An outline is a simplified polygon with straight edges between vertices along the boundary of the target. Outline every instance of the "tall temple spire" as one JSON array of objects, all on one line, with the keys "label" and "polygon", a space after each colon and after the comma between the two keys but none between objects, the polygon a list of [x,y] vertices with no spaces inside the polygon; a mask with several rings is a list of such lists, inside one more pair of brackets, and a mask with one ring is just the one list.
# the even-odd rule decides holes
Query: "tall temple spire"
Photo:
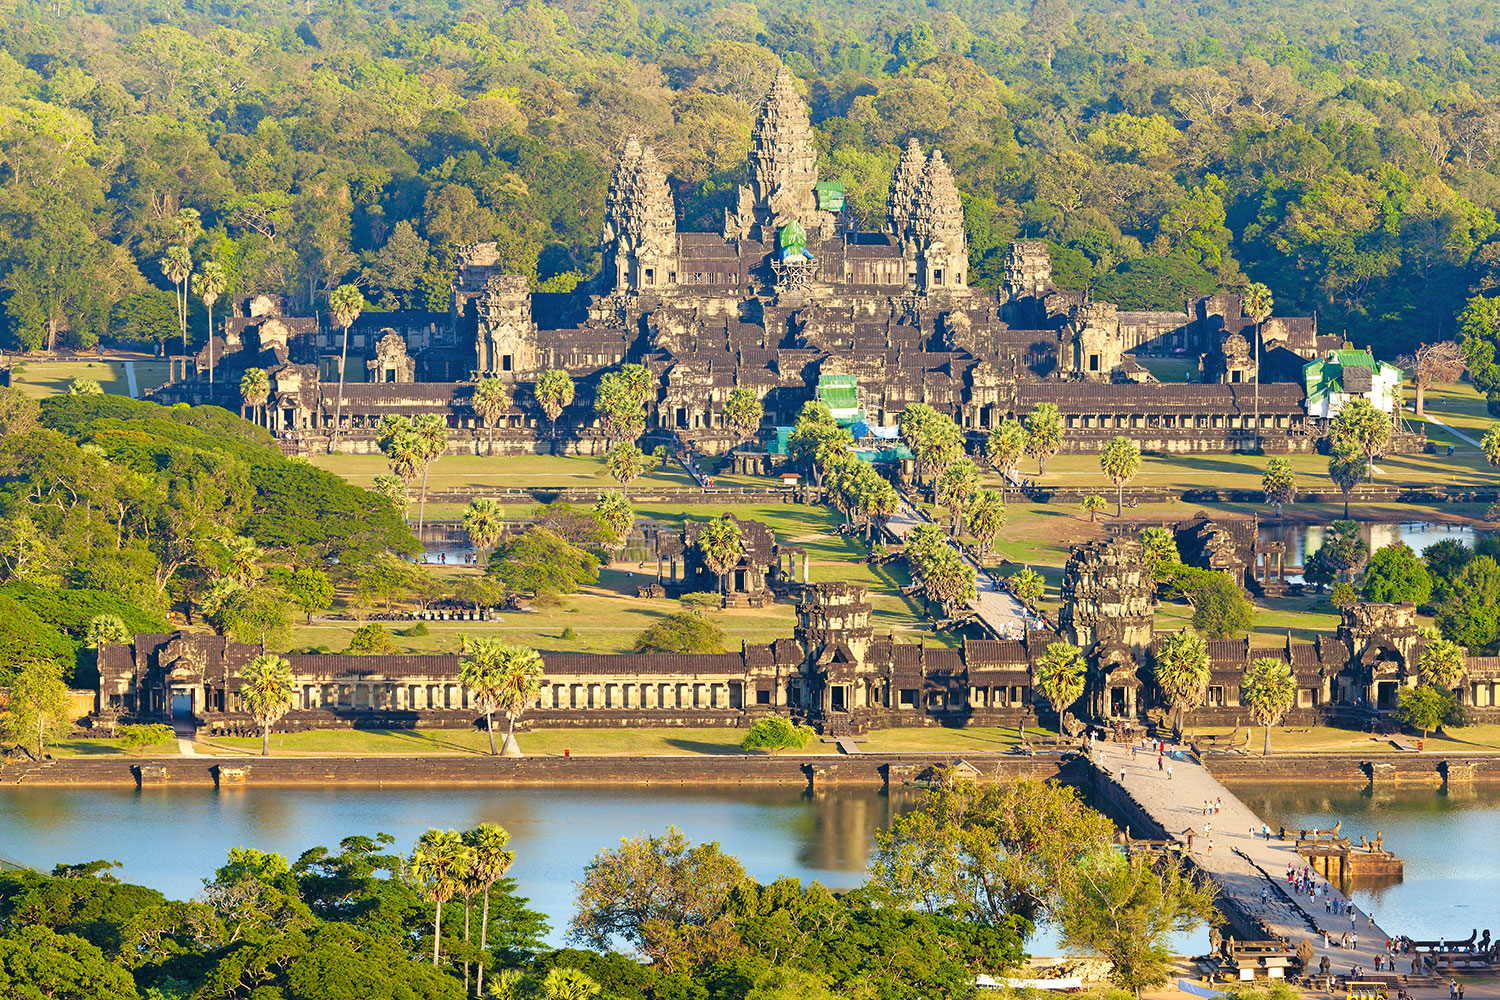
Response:
[{"label": "tall temple spire", "polygon": [[607,194],[602,249],[606,259],[603,275],[613,276],[612,289],[633,290],[669,284],[675,271],[676,247],[676,224],[675,211],[665,172],[652,148],[631,137],[626,141],[613,173]]},{"label": "tall temple spire", "polygon": [[934,150],[926,165],[917,194],[911,228],[916,240],[920,264],[918,271],[922,288],[927,291],[965,288],[968,269],[967,245],[962,205],[950,171],[940,150]]},{"label": "tall temple spire", "polygon": [[918,194],[924,176],[926,161],[919,142],[913,137],[908,142],[894,173],[887,203],[888,231],[904,243],[910,238]]},{"label": "tall temple spire", "polygon": [[770,243],[778,230],[791,221],[798,221],[810,234],[832,235],[833,216],[818,209],[815,189],[818,179],[817,155],[807,108],[800,95],[791,72],[784,65],[779,68],[768,93],[758,108],[749,155],[749,188],[741,190],[738,208],[726,215],[726,238],[748,238]]}]

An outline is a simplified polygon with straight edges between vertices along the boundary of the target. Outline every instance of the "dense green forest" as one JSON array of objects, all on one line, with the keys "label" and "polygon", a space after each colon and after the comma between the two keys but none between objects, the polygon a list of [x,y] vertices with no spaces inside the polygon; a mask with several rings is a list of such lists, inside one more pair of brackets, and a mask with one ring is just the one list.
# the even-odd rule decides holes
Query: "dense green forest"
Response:
[{"label": "dense green forest", "polygon": [[[682,5],[648,1],[469,3],[285,0],[5,0],[0,3],[0,239],[5,341],[17,347],[163,341],[177,334],[176,287],[162,272],[164,251],[185,240],[196,269],[212,259],[224,267],[226,291],[279,291],[313,307],[338,282],[357,280],[380,308],[445,308],[451,247],[471,240],[498,240],[508,263],[544,289],[566,289],[593,275],[610,161],[626,133],[653,142],[672,171],[684,225],[713,230],[743,170],[754,106],[780,59],[805,83],[827,176],[845,180],[855,221],[877,228],[896,151],[911,136],[944,148],[964,196],[976,281],[995,283],[1005,242],[1021,234],[1054,242],[1058,281],[1133,308],[1180,308],[1184,297],[1258,280],[1273,287],[1279,313],[1318,313],[1322,329],[1391,350],[1455,334],[1464,300],[1500,288],[1500,34],[1492,4],[1375,0],[1344,5],[1083,0],[936,0],[924,5],[797,0]],[[178,227],[182,207],[200,213],[202,226]],[[192,295],[193,328],[202,339],[202,301]]]}]

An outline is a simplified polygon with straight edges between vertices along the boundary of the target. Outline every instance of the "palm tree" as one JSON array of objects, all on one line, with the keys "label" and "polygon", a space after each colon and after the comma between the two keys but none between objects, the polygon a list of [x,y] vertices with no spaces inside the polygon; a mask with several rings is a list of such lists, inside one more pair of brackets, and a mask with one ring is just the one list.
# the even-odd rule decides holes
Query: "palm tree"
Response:
[{"label": "palm tree", "polygon": [[270,392],[270,384],[267,372],[260,368],[250,368],[245,370],[240,382],[239,388],[243,404],[250,406],[253,412],[258,409],[263,409],[269,398]]},{"label": "palm tree", "polygon": [[1186,712],[1202,704],[1211,675],[1210,660],[1204,639],[1195,633],[1184,630],[1168,636],[1154,655],[1154,673],[1157,684],[1171,705],[1176,717],[1176,728],[1180,733]]},{"label": "palm tree", "polygon": [[1418,656],[1418,668],[1422,681],[1445,691],[1452,691],[1464,675],[1466,660],[1464,647],[1455,642],[1443,638],[1429,641]]},{"label": "palm tree", "polygon": [[167,248],[160,260],[160,267],[163,274],[175,287],[177,309],[184,353],[187,353],[186,285],[192,272],[192,261],[189,251],[183,246],[174,245]]},{"label": "palm tree", "polygon": [[653,460],[633,443],[628,441],[619,443],[610,449],[606,456],[606,468],[610,476],[623,486],[627,486],[635,479],[649,471],[653,464]]},{"label": "palm tree", "polygon": [[504,530],[503,509],[498,501],[490,498],[476,498],[467,505],[462,516],[462,523],[471,543],[481,555],[485,553],[498,542]]},{"label": "palm tree", "polygon": [[1080,504],[1080,509],[1088,513],[1091,523],[1096,521],[1098,513],[1107,508],[1107,502],[1103,497],[1096,495],[1090,495],[1083,498]]},{"label": "palm tree", "polygon": [[263,653],[252,660],[242,671],[239,696],[246,709],[262,729],[263,743],[262,756],[269,756],[269,735],[271,727],[284,716],[294,703],[296,691],[289,661],[281,656]]},{"label": "palm tree", "polygon": [[470,692],[478,708],[485,715],[491,756],[497,754],[493,728],[493,713],[498,708],[502,686],[507,680],[506,674],[508,646],[497,638],[482,637],[468,640],[464,648],[459,676],[460,681]]},{"label": "palm tree", "polygon": [[1355,451],[1336,451],[1329,463],[1329,476],[1340,489],[1344,499],[1344,519],[1349,520],[1349,505],[1351,492],[1365,477],[1369,468],[1369,462],[1362,453]]},{"label": "palm tree", "polygon": [[1028,412],[1022,424],[1026,433],[1026,452],[1038,460],[1038,475],[1045,475],[1046,464],[1049,458],[1059,450],[1063,434],[1063,422],[1057,406],[1052,403],[1039,403]]},{"label": "palm tree", "polygon": [[1293,705],[1296,691],[1296,682],[1289,663],[1277,657],[1258,657],[1246,670],[1242,679],[1242,699],[1250,710],[1252,718],[1256,723],[1265,726],[1264,755],[1270,755],[1271,727],[1279,724]]},{"label": "palm tree", "polygon": [[206,306],[208,317],[207,340],[209,355],[208,360],[210,386],[214,381],[213,327],[212,314],[214,304],[227,286],[227,276],[223,265],[213,260],[204,263],[201,272],[194,278],[194,289]]},{"label": "palm tree", "polygon": [[1123,514],[1123,487],[1138,473],[1141,457],[1140,448],[1135,442],[1123,436],[1116,436],[1108,442],[1100,457],[1101,470],[1117,487],[1117,518]]},{"label": "palm tree", "polygon": [[705,566],[720,578],[721,593],[725,591],[726,574],[738,563],[745,553],[743,535],[738,523],[729,515],[705,522],[700,529],[697,541]]},{"label": "palm tree", "polygon": [[342,329],[342,345],[339,375],[339,385],[332,445],[332,450],[337,451],[341,429],[341,409],[343,400],[347,362],[348,334],[350,326],[357,320],[365,305],[362,294],[356,286],[345,284],[338,287],[329,296],[329,306],[333,319]]},{"label": "palm tree", "polygon": [[1255,427],[1253,441],[1253,449],[1259,451],[1260,414],[1258,400],[1259,370],[1259,353],[1262,323],[1271,315],[1274,306],[1274,302],[1270,288],[1262,283],[1256,282],[1248,285],[1242,298],[1242,309],[1246,316],[1256,323],[1254,338],[1254,415]]},{"label": "palm tree", "polygon": [[415,882],[420,892],[436,904],[433,944],[433,966],[438,966],[443,903],[452,897],[458,886],[458,882],[467,866],[471,851],[456,831],[429,829],[418,841],[408,866],[409,877]]},{"label": "palm tree", "polygon": [[575,390],[573,381],[566,371],[559,369],[546,369],[539,378],[534,388],[535,397],[551,423],[551,435],[554,452],[556,436],[556,421],[562,411],[574,400]]},{"label": "palm tree", "polygon": [[1013,419],[1007,419],[991,431],[986,443],[986,454],[991,465],[1000,473],[1002,480],[1001,494],[1003,499],[1005,492],[1018,472],[1021,461],[1027,450],[1027,434],[1025,428]]},{"label": "palm tree", "polygon": [[471,403],[474,410],[483,420],[487,430],[487,453],[493,456],[493,432],[495,420],[511,407],[512,399],[509,390],[499,379],[492,377],[483,377],[476,382]]},{"label": "palm tree", "polygon": [[508,757],[522,757],[514,734],[515,724],[536,700],[543,681],[544,661],[536,650],[521,646],[505,646],[502,650],[501,660],[502,681],[498,691],[497,708],[506,715],[508,727],[502,751]]},{"label": "palm tree", "polygon": [[232,536],[222,543],[226,560],[230,565],[234,581],[242,587],[250,586],[261,574],[260,562],[266,554],[252,538],[241,536]]},{"label": "palm tree", "polygon": [[1057,713],[1060,721],[1064,713],[1074,704],[1084,691],[1086,676],[1086,666],[1080,648],[1069,643],[1060,641],[1049,644],[1034,668],[1034,689],[1045,698]]},{"label": "palm tree", "polygon": [[412,430],[418,440],[419,452],[422,468],[422,482],[419,498],[419,516],[418,537],[420,537],[425,517],[425,504],[429,466],[447,450],[447,423],[441,415],[434,413],[425,413],[417,416],[412,422]]},{"label": "palm tree", "polygon": [[[464,842],[472,852],[470,874],[481,887],[483,894],[480,952],[484,956],[487,952],[487,933],[489,918],[490,893],[493,885],[506,875],[514,860],[514,853],[506,849],[510,839],[508,831],[498,824],[484,823],[463,835]],[[481,959],[477,971],[476,995],[483,995],[485,962]]]},{"label": "palm tree", "polygon": [[601,992],[601,986],[584,972],[576,968],[558,966],[549,971],[542,984],[542,993],[544,1000],[590,1000]]},{"label": "palm tree", "polygon": [[981,487],[982,477],[979,467],[970,459],[960,459],[947,466],[937,480],[935,490],[935,502],[950,514],[950,534],[955,537],[963,532],[965,515]]},{"label": "palm tree", "polygon": [[724,407],[724,417],[729,427],[741,441],[747,440],[755,434],[759,427],[764,414],[764,406],[754,390],[747,386],[736,386],[729,394]]}]

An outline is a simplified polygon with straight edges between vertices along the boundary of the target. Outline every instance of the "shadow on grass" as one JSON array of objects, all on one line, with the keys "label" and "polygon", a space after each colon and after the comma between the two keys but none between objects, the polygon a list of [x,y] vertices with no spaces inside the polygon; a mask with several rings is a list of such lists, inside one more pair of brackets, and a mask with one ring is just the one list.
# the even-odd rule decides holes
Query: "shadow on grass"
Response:
[{"label": "shadow on grass", "polygon": [[62,744],[78,756],[125,755],[123,748],[84,741]]},{"label": "shadow on grass", "polygon": [[733,744],[716,743],[678,738],[670,738],[665,741],[667,745],[690,752],[711,755],[736,755],[742,752],[739,747]]}]

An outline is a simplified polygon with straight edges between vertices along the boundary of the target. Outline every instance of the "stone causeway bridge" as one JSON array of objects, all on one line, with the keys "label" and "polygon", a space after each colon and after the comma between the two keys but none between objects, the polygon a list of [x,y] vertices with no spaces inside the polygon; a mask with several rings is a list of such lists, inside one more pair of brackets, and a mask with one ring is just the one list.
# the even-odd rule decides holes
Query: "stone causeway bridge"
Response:
[{"label": "stone causeway bridge", "polygon": [[[1188,753],[1167,760],[1172,770],[1159,769],[1155,750],[1132,756],[1130,743],[1097,743],[1089,752],[1096,788],[1140,836],[1174,841],[1184,846],[1184,857],[1217,884],[1221,896],[1249,923],[1263,926],[1267,935],[1282,938],[1294,945],[1306,939],[1316,950],[1310,969],[1327,955],[1333,974],[1344,976],[1357,964],[1366,978],[1390,973],[1375,974],[1374,958],[1392,934],[1378,925],[1374,914],[1356,908],[1337,915],[1326,912],[1322,899],[1292,892],[1286,880],[1287,864],[1304,865],[1292,842],[1262,836],[1264,821]],[[1339,947],[1338,940],[1352,929],[1357,936],[1358,948]],[[1349,898],[1332,883],[1327,884],[1330,897],[1346,904]],[[1219,812],[1205,816],[1204,802],[1219,800]],[[1323,947],[1322,930],[1329,932],[1329,947]],[[1193,834],[1190,852],[1187,848],[1189,829]],[[1396,973],[1401,971],[1402,959],[1398,956]],[[1168,752],[1179,749],[1169,742]]]}]

